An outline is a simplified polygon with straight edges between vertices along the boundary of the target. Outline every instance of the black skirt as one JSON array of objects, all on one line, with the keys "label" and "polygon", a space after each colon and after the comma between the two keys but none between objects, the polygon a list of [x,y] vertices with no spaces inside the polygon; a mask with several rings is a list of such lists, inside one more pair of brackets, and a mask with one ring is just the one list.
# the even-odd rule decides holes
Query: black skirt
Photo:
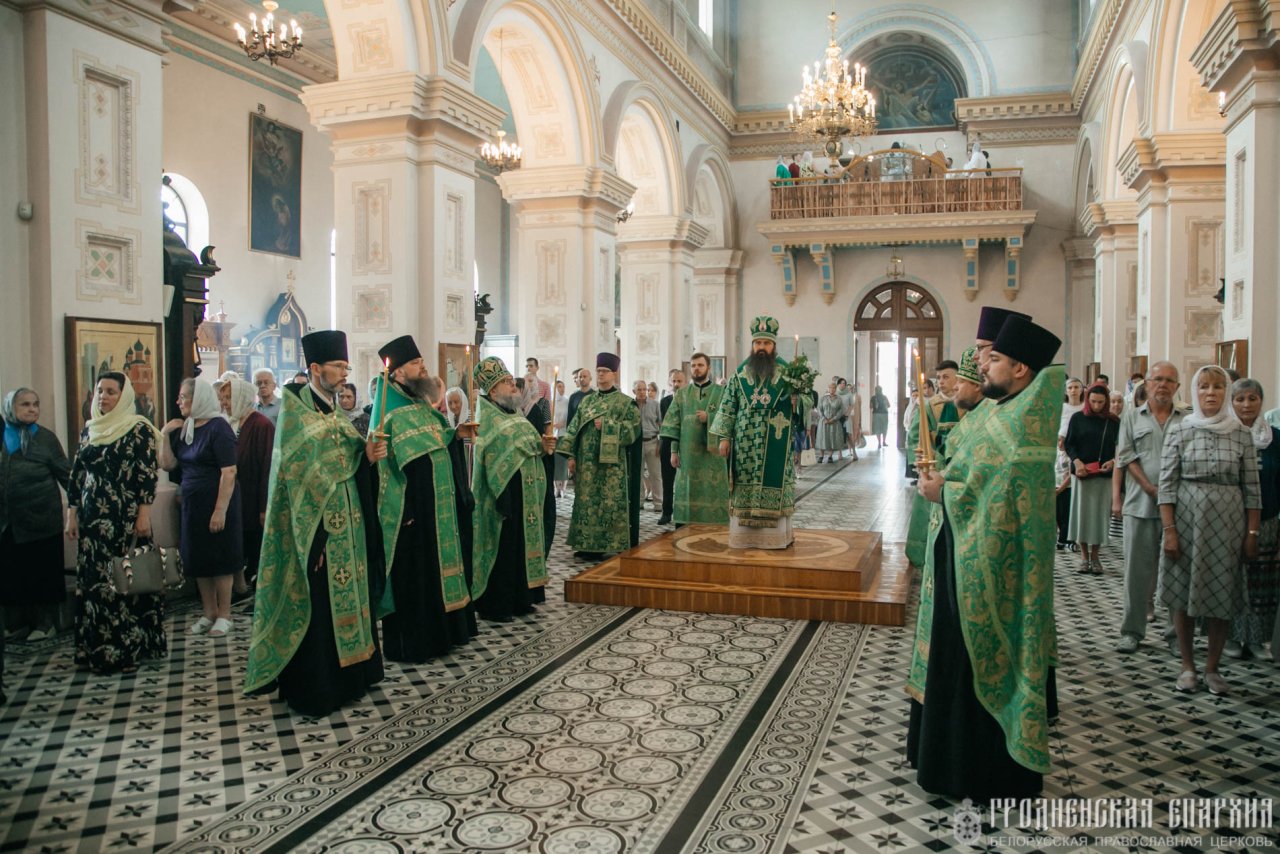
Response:
[{"label": "black skirt", "polygon": [[64,577],[64,543],[62,533],[24,543],[15,543],[11,526],[0,535],[0,606],[30,606],[59,604],[65,600],[66,588]]}]

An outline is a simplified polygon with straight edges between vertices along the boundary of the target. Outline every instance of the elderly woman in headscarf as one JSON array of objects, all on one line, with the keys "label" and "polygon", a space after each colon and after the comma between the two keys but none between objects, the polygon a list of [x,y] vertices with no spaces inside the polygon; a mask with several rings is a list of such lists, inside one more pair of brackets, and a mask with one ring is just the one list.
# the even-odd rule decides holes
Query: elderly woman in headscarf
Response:
[{"label": "elderly woman in headscarf", "polygon": [[450,428],[456,429],[459,425],[470,422],[470,408],[466,392],[460,387],[455,386],[448,389],[446,393],[446,410],[445,414]]},{"label": "elderly woman in headscarf", "polygon": [[76,645],[75,662],[98,673],[134,672],[141,660],[167,655],[163,594],[119,595],[112,579],[112,559],[123,555],[133,539],[151,537],[151,509],[155,499],[157,434],[153,424],[136,412],[136,397],[129,379],[119,372],[103,372],[97,378],[90,414],[73,461],[68,484],[67,537],[78,540]]},{"label": "elderly woman in headscarf", "polygon": [[1229,685],[1219,672],[1219,662],[1232,620],[1245,609],[1241,560],[1257,557],[1262,502],[1258,474],[1258,459],[1251,432],[1237,420],[1228,401],[1229,377],[1218,365],[1206,365],[1197,371],[1191,383],[1194,412],[1166,428],[1157,498],[1163,531],[1157,598],[1171,610],[1183,669],[1174,686],[1180,692],[1196,692],[1198,684],[1193,648],[1195,618],[1205,617],[1208,645],[1204,678],[1209,691],[1217,696],[1229,693]]},{"label": "elderly woman in headscarf", "polygon": [[236,379],[215,384],[222,409],[236,435],[236,480],[240,496],[244,565],[236,574],[233,589],[234,594],[244,594],[256,577],[260,557],[267,502],[270,467],[274,443],[275,425],[255,407],[255,386],[242,380]]},{"label": "elderly woman in headscarf", "polygon": [[62,506],[60,488],[68,485],[69,463],[56,434],[37,424],[41,406],[37,393],[27,387],[11,391],[3,400],[4,440],[0,452],[0,555],[4,556],[0,576],[0,604],[8,608],[6,623],[11,639],[39,640],[55,634],[54,616],[58,605],[66,598],[63,574]]},{"label": "elderly woman in headscarf", "polygon": [[[1261,500],[1260,523],[1257,527],[1257,545],[1259,553],[1273,556],[1280,541],[1280,431],[1272,427],[1262,415],[1264,395],[1260,382],[1251,378],[1242,378],[1234,383],[1231,390],[1231,404],[1235,417],[1249,432],[1258,461]],[[1272,620],[1250,611],[1244,611],[1233,620],[1225,652],[1231,658],[1251,657],[1262,660],[1268,657],[1265,645],[1272,636]],[[1254,580],[1245,575],[1247,599],[1251,602],[1260,591],[1251,589],[1249,583]],[[1277,653],[1273,647],[1271,658]]]},{"label": "elderly woman in headscarf", "polygon": [[236,435],[220,408],[215,390],[208,383],[189,378],[182,382],[176,406],[184,417],[172,419],[164,426],[158,461],[181,485],[181,519],[180,550],[186,574],[196,578],[204,615],[188,628],[190,633],[221,637],[230,630],[233,578],[243,566],[243,544],[240,494],[236,482],[237,462]]}]

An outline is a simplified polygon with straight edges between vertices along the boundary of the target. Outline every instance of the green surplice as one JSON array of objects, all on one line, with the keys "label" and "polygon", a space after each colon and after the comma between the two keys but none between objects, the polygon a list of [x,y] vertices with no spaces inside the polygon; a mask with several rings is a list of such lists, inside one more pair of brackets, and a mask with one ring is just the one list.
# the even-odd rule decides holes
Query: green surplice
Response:
[{"label": "green surplice", "polygon": [[245,684],[246,692],[253,692],[275,680],[297,652],[312,616],[308,563],[313,538],[322,526],[328,535],[324,550],[331,613],[322,617],[332,620],[338,661],[344,667],[370,659],[375,652],[374,627],[375,615],[370,612],[368,562],[364,520],[355,476],[365,449],[365,441],[342,413],[323,414],[316,409],[310,388],[304,385],[297,394],[283,394],[270,469],[268,499]]},{"label": "green surplice", "polygon": [[[727,525],[729,494],[726,460],[718,454],[719,437],[711,433],[709,429],[719,411],[725,388],[709,381],[705,386],[687,385],[675,393],[661,427],[660,436],[671,440],[671,453],[679,455],[679,467],[676,471],[673,516],[675,523],[697,523]],[[705,413],[705,421],[698,414]]]},{"label": "green surplice", "polygon": [[[479,407],[481,414],[474,451],[472,487],[475,500],[474,521],[472,596],[478,600],[483,596],[498,553],[503,524],[520,524],[524,532],[526,577],[530,588],[545,585],[547,577],[544,550],[543,509],[546,481],[542,441],[534,427],[524,415],[501,410],[485,397],[480,397]],[[498,500],[512,477],[522,478],[522,506],[520,519],[506,520],[498,512]]]},{"label": "green surplice", "polygon": [[[939,406],[930,401],[926,407],[918,407],[913,414],[908,430],[908,453],[914,454],[919,439],[920,419],[919,413],[923,410],[927,412],[934,448],[935,464],[941,464],[949,434],[960,420],[960,413],[951,400],[943,400]],[[917,567],[922,567],[926,559],[926,543],[929,533],[930,503],[917,494],[913,499],[909,522],[905,553],[909,561]]]},{"label": "green surplice", "polygon": [[[606,392],[592,391],[582,398],[572,420],[557,443],[557,453],[575,459],[575,496],[567,542],[574,551],[601,553],[622,551],[630,547],[630,537],[627,448],[640,436],[641,425],[639,409],[634,399],[621,393],[616,387]],[[603,422],[600,429],[595,428],[595,420]]]},{"label": "green surplice", "polygon": [[792,429],[805,429],[804,418],[812,403],[809,395],[802,395],[800,404],[793,406],[790,385],[782,379],[781,373],[787,362],[777,358],[774,376],[768,383],[757,383],[748,373],[746,359],[728,381],[718,414],[712,424],[710,432],[731,441],[731,515],[744,527],[776,527],[779,519],[793,515],[795,482]]},{"label": "green surplice", "polygon": [[[949,440],[949,457],[944,475],[943,500],[954,543],[955,580],[962,633],[973,670],[975,696],[1001,726],[1010,756],[1022,766],[1044,774],[1050,771],[1046,692],[1048,668],[1057,664],[1053,577],[1056,532],[1054,465],[1065,381],[1064,366],[1053,365],[1038,373],[1032,383],[1017,396],[1001,404],[989,401],[967,414]],[[912,660],[906,690],[917,702],[928,703],[925,691],[934,608],[931,572],[922,585]]]}]

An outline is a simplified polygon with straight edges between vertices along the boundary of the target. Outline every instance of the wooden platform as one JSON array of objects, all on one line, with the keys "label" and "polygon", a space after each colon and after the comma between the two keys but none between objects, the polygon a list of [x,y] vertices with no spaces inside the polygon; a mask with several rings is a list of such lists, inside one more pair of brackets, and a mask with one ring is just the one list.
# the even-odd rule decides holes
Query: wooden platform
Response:
[{"label": "wooden platform", "polygon": [[726,527],[693,525],[659,537],[582,572],[565,582],[566,601],[780,618],[903,626],[913,571],[898,546],[885,547],[878,532],[796,530],[796,542],[786,550],[731,550],[728,546],[728,531]]}]

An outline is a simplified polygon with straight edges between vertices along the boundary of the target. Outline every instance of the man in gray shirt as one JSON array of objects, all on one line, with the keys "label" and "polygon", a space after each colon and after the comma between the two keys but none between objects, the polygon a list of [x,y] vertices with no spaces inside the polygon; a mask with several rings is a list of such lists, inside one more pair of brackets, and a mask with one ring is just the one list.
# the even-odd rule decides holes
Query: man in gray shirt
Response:
[{"label": "man in gray shirt", "polygon": [[1179,421],[1184,413],[1175,408],[1173,400],[1179,385],[1179,375],[1176,367],[1168,361],[1160,361],[1150,366],[1146,379],[1149,400],[1140,407],[1127,409],[1121,417],[1117,450],[1117,469],[1124,472],[1125,486],[1123,501],[1113,505],[1113,515],[1123,514],[1125,571],[1125,600],[1121,636],[1115,647],[1117,652],[1134,653],[1145,636],[1147,625],[1147,607],[1157,575],[1161,549],[1162,527],[1156,500],[1159,482],[1160,462],[1164,436],[1171,425]]},{"label": "man in gray shirt", "polygon": [[271,370],[263,368],[254,372],[253,381],[258,393],[255,403],[256,410],[268,418],[275,425],[279,415],[281,404],[276,397],[276,380]]},{"label": "man in gray shirt", "polygon": [[656,506],[660,506],[662,493],[661,470],[659,456],[661,419],[660,402],[649,397],[647,383],[639,379],[633,386],[634,396],[640,409],[641,417],[643,460],[643,479],[645,500],[652,499]]}]

